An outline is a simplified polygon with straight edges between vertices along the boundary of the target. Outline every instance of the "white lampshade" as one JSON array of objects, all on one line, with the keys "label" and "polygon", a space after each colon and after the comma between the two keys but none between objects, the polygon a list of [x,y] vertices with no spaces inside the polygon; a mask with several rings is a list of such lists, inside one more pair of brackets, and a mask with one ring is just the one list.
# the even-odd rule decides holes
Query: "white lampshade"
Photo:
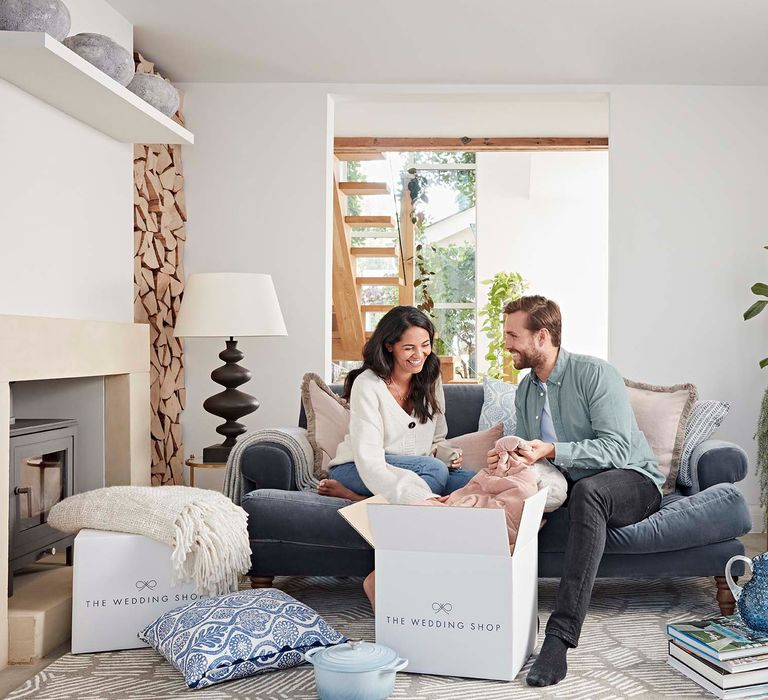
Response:
[{"label": "white lampshade", "polygon": [[287,332],[271,276],[267,274],[249,273],[194,273],[188,277],[174,331],[176,337],[214,337],[285,336]]}]

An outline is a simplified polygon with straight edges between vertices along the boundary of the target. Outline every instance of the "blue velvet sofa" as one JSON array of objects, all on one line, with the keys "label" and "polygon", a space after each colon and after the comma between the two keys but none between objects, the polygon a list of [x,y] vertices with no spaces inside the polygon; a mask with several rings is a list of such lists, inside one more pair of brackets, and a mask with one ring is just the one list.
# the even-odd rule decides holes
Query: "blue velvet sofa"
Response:
[{"label": "blue velvet sofa", "polygon": [[[723,576],[725,564],[731,556],[745,553],[742,543],[737,538],[752,529],[748,507],[734,483],[746,477],[748,462],[744,450],[731,443],[710,439],[697,447],[691,458],[694,487],[679,490],[664,497],[660,511],[638,524],[610,531],[598,574],[599,578],[639,577],[702,576],[715,578],[717,601],[723,614],[732,614],[735,604]],[[246,449],[241,460],[242,506],[247,511],[252,554],[250,576],[253,587],[270,586],[275,575],[365,576],[374,568],[373,549],[335,512],[349,501],[296,490],[293,464],[287,449],[274,443],[258,443]],[[483,400],[482,385],[445,385],[448,437],[476,431]],[[562,508],[549,515],[539,537],[539,576],[560,577],[569,522],[567,508]],[[739,561],[733,568],[734,576],[744,573]],[[306,426],[303,410],[300,415],[300,427]]]}]

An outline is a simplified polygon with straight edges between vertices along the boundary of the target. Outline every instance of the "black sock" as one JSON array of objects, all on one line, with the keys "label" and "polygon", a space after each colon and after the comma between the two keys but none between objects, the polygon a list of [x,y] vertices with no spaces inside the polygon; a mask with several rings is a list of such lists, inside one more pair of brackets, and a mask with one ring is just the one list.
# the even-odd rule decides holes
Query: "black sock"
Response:
[{"label": "black sock", "polygon": [[527,676],[526,681],[529,686],[543,687],[556,684],[566,676],[567,672],[566,654],[569,647],[565,641],[555,635],[547,634],[539,654]]}]

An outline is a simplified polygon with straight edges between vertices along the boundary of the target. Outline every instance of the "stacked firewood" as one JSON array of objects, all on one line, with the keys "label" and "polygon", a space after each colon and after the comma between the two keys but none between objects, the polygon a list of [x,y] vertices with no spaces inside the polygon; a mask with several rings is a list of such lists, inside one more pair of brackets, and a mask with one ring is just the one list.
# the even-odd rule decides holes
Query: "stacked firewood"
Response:
[{"label": "stacked firewood", "polygon": [[[150,366],[152,485],[183,484],[183,454],[180,414],[185,405],[184,361],[181,340],[174,337],[173,332],[184,286],[183,259],[186,213],[180,145],[136,145],[134,152],[134,322],[150,324]],[[136,52],[136,72],[155,73],[154,66]],[[173,118],[183,125],[183,117],[180,110]]]}]

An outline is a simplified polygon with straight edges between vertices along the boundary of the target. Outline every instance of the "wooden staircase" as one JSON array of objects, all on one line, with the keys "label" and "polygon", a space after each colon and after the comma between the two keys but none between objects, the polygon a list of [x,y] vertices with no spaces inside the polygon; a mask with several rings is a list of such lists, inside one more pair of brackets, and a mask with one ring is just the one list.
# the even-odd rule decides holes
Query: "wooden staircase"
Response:
[{"label": "wooden staircase", "polygon": [[[332,283],[333,313],[332,357],[334,361],[362,359],[362,347],[371,333],[365,331],[367,314],[387,312],[393,304],[361,304],[361,286],[385,287],[398,286],[398,304],[414,304],[414,241],[410,198],[406,189],[401,208],[399,232],[396,218],[392,216],[353,216],[347,214],[347,196],[378,196],[391,194],[388,183],[340,181],[334,177],[333,252],[333,279]],[[392,276],[359,276],[357,262],[358,258],[395,259],[397,274]],[[377,229],[370,237],[375,237],[380,244],[375,246],[352,246],[351,239],[356,229]],[[337,165],[339,160],[376,160],[385,158],[382,152],[337,156]]]}]

